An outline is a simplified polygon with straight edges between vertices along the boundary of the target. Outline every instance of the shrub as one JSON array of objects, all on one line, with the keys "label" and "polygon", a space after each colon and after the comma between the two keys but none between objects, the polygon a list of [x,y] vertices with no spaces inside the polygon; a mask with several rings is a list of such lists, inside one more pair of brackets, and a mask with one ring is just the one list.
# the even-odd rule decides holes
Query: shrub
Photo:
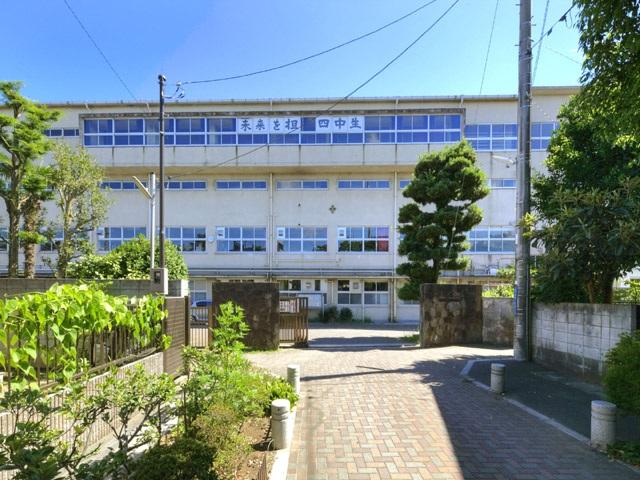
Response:
[{"label": "shrub", "polygon": [[265,416],[270,415],[271,403],[273,400],[280,399],[285,399],[289,400],[292,409],[297,404],[299,397],[292,387],[285,379],[267,374],[265,374],[266,396],[264,407],[264,412]]},{"label": "shrub", "polygon": [[353,321],[353,313],[351,309],[347,307],[342,307],[339,312],[338,321],[342,323],[348,323]]},{"label": "shrub", "polygon": [[606,371],[603,380],[608,397],[619,407],[635,415],[640,415],[640,331],[636,331],[632,334],[623,334],[618,344],[607,353],[606,360]]},{"label": "shrub", "polygon": [[514,298],[514,289],[513,285],[498,285],[498,286],[483,291],[481,296],[488,298]]},{"label": "shrub", "polygon": [[338,311],[337,307],[333,306],[324,309],[324,312],[319,313],[319,318],[321,322],[325,323],[336,322],[338,318]]},{"label": "shrub", "polygon": [[129,479],[134,480],[215,480],[219,478],[212,469],[214,458],[214,451],[210,446],[198,439],[185,436],[180,436],[172,443],[168,445],[156,445],[145,453],[133,466],[133,472]]},{"label": "shrub", "polygon": [[640,280],[630,280],[626,282],[627,288],[618,288],[614,290],[614,303],[621,303],[640,304]]}]

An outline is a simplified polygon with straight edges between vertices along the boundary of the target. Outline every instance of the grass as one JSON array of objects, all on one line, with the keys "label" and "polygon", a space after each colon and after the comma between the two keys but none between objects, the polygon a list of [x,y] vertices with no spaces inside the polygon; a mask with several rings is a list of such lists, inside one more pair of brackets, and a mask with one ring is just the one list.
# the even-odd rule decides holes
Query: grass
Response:
[{"label": "grass", "polygon": [[409,343],[415,344],[419,343],[419,333],[413,333],[415,334],[407,335],[400,337],[400,340],[404,342]]},{"label": "grass", "polygon": [[632,465],[640,466],[640,441],[627,441],[625,442],[618,442],[608,447],[607,452],[610,457],[621,460]]}]

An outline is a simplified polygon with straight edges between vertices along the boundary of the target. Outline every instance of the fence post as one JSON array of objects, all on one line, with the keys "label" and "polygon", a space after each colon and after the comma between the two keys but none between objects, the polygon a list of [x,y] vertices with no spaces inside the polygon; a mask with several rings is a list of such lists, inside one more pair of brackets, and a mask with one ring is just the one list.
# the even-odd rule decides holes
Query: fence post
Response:
[{"label": "fence post", "polygon": [[272,401],[271,408],[271,424],[273,443],[276,450],[287,448],[290,442],[289,416],[290,410],[290,402],[286,399],[278,399]]},{"label": "fence post", "polygon": [[595,400],[591,402],[591,443],[592,447],[602,450],[606,450],[607,446],[615,443],[616,433],[616,405],[605,401]]},{"label": "fence post", "polygon": [[213,316],[214,306],[212,301],[212,304],[207,307],[208,308],[207,312],[208,316],[208,348],[211,348],[213,343],[213,339],[214,319],[214,314]]},{"label": "fence post", "polygon": [[185,302],[185,317],[184,321],[185,331],[185,343],[186,347],[191,345],[191,335],[190,320],[191,316],[190,307],[190,296],[184,296]]},{"label": "fence post", "polygon": [[491,363],[491,391],[497,394],[501,394],[504,392],[505,374],[505,365],[498,363]]},{"label": "fence post", "polygon": [[300,366],[296,364],[291,364],[287,366],[287,378],[288,382],[293,388],[297,395],[300,393]]}]

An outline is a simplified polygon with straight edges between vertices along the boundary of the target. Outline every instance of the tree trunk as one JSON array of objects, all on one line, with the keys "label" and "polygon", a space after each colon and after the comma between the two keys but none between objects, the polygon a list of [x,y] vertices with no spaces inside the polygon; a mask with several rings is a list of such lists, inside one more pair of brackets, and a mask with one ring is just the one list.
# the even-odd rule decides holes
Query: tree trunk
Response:
[{"label": "tree trunk", "polygon": [[[25,278],[35,278],[36,264],[36,243],[29,239],[24,241],[24,274]],[[27,207],[24,220],[24,231],[30,233],[37,233],[39,223],[39,219],[41,211],[41,204],[39,201],[35,201]]]},{"label": "tree trunk", "polygon": [[11,204],[10,202],[6,202],[7,212],[9,218],[8,241],[8,276],[12,278],[18,277],[19,247],[20,249],[19,234],[20,219],[19,212]]}]

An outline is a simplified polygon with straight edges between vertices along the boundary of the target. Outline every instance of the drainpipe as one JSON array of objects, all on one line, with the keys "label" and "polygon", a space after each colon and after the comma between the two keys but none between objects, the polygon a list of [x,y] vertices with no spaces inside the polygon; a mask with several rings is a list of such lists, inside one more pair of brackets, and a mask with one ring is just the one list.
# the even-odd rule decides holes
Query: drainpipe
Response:
[{"label": "drainpipe", "polygon": [[274,241],[274,231],[273,208],[273,190],[274,186],[273,181],[273,173],[269,173],[269,203],[268,226],[268,236],[269,240],[268,249],[268,279],[271,280],[273,275],[272,274],[274,253],[274,249],[276,248]]},{"label": "drainpipe", "polygon": [[398,225],[397,225],[398,185],[398,172],[394,171],[393,204],[393,237],[389,236],[393,239],[393,268],[391,282],[391,290],[389,298],[391,303],[390,307],[391,319],[392,322],[397,322],[397,299],[396,282],[397,274],[396,276],[397,260],[397,229]]}]

